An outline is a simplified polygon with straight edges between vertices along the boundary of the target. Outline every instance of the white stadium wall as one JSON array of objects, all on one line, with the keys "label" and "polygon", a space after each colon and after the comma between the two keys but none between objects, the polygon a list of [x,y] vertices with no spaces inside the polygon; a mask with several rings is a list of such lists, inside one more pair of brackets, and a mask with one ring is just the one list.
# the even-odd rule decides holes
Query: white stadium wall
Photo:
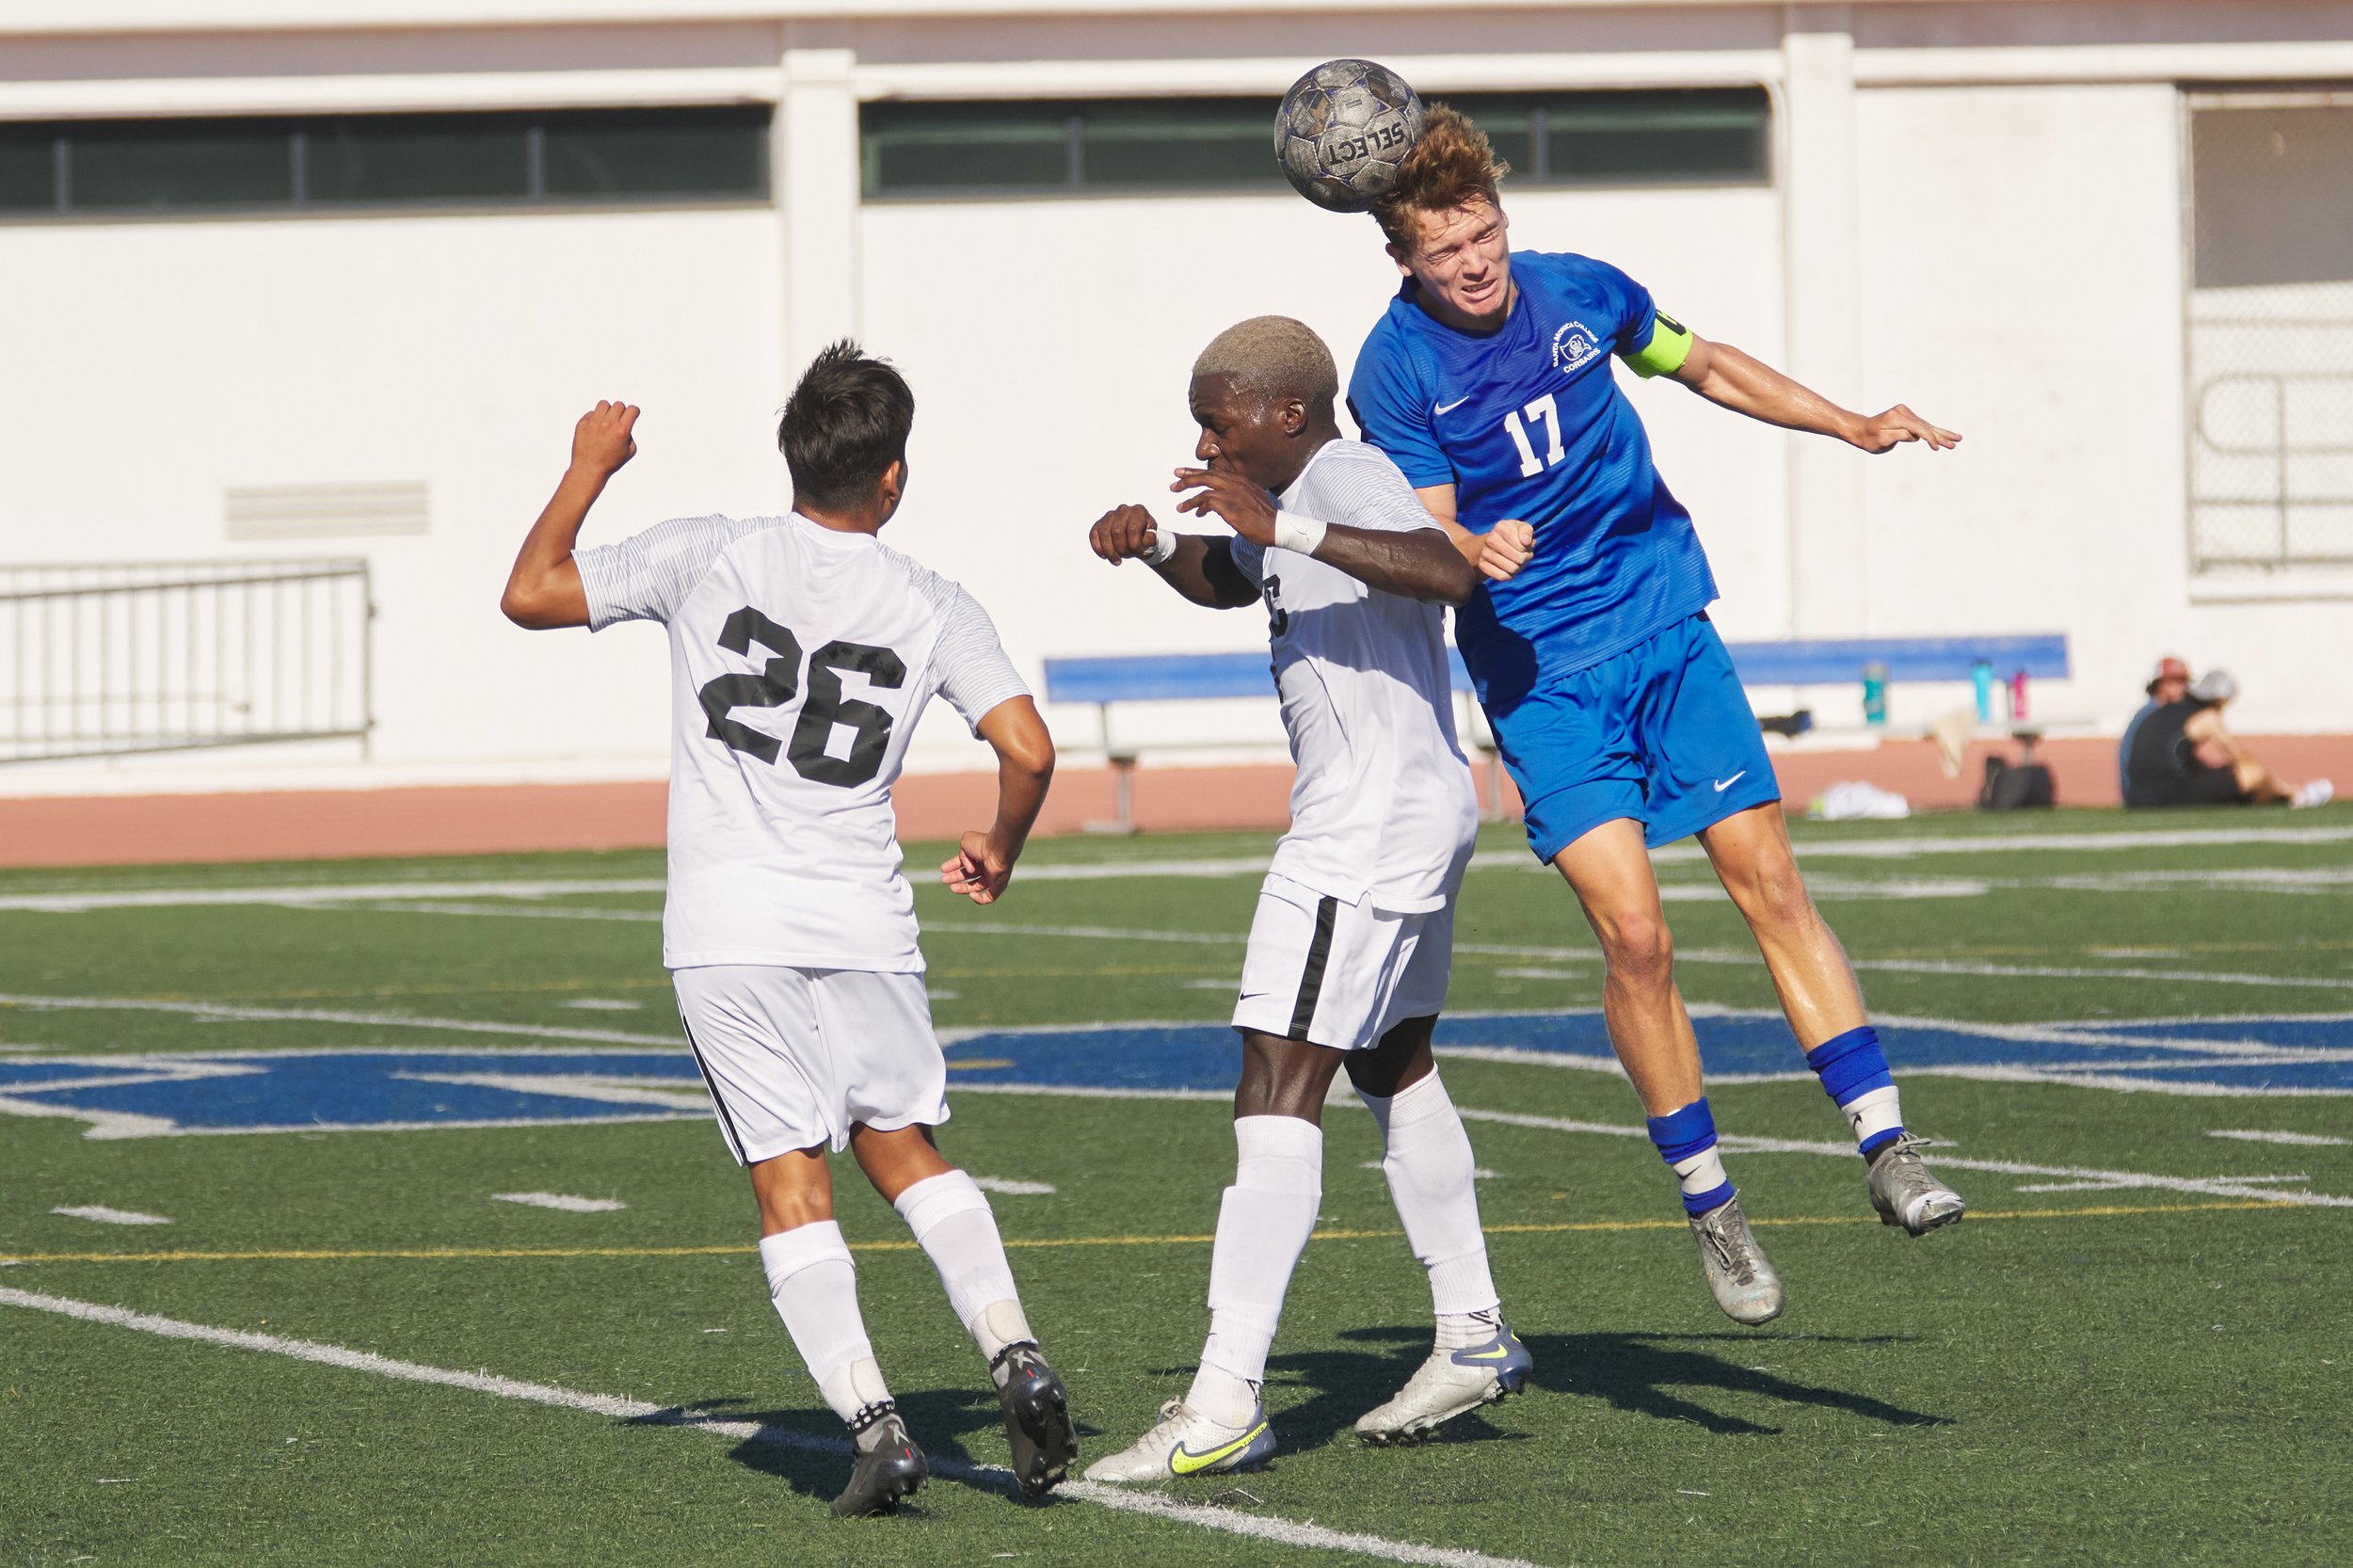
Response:
[{"label": "white stadium wall", "polygon": [[[1696,514],[1724,593],[1717,618],[1730,637],[2066,631],[2079,677],[2038,689],[2039,711],[2118,729],[2159,652],[2237,669],[2249,729],[2353,729],[2345,584],[2194,579],[2186,550],[2183,79],[2353,76],[2353,6],[1966,3],[1778,8],[1629,5],[1218,18],[1214,59],[1179,1],[1026,21],[990,14],[993,0],[937,0],[937,23],[764,21],[749,4],[700,8],[728,24],[663,24],[659,8],[606,5],[583,27],[558,0],[504,0],[498,29],[471,34],[420,1],[215,0],[219,33],[164,33],[137,0],[0,13],[0,117],[784,100],[774,201],[603,212],[0,222],[8,375],[0,379],[0,563],[365,554],[377,598],[373,742],[0,771],[0,791],[659,776],[667,689],[658,633],[526,635],[495,615],[505,562],[562,467],[570,419],[600,395],[643,403],[642,454],[600,504],[592,539],[694,510],[776,510],[787,494],[772,421],[800,355],[845,329],[903,364],[920,397],[910,502],[887,537],[968,584],[1032,677],[1049,654],[1256,647],[1257,615],[1203,613],[1084,552],[1084,525],[1114,501],[1165,504],[1168,471],[1191,450],[1184,374],[1206,338],[1241,316],[1280,311],[1319,328],[1345,367],[1396,283],[1369,219],[1334,217],[1281,194],[857,202],[856,97],[1270,91],[1320,54],[1375,53],[1439,89],[1765,83],[1781,141],[1771,185],[1520,191],[1509,200],[1517,246],[1588,250],[1623,265],[1695,328],[1810,375],[1851,406],[1904,401],[1968,436],[1960,452],[1863,458],[1721,414],[1672,385],[1633,386],[1669,481]],[[430,523],[414,536],[255,545],[226,536],[223,492],[233,486],[424,481]],[[1160,714],[1151,734],[1271,744],[1272,712]],[[977,748],[943,710],[917,742],[916,767],[975,767]],[[1050,714],[1070,747],[1096,740],[1091,711]],[[1852,723],[1852,693],[1815,693],[1827,719]],[[1915,719],[1952,698],[1899,693]]]}]

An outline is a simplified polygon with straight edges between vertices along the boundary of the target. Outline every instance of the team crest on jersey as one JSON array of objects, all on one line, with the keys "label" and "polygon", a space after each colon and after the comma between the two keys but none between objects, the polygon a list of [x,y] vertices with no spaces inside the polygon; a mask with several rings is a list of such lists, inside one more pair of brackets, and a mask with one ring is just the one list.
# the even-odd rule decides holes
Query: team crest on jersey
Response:
[{"label": "team crest on jersey", "polygon": [[1572,321],[1558,328],[1552,343],[1552,358],[1557,368],[1564,374],[1575,372],[1598,356],[1600,349],[1594,335],[1581,323]]}]

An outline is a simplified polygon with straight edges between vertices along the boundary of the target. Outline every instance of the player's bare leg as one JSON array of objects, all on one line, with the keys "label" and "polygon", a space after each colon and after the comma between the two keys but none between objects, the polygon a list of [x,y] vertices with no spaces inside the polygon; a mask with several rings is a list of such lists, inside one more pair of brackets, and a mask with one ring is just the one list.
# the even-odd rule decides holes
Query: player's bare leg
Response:
[{"label": "player's bare leg", "polygon": [[1704,1094],[1695,1035],[1673,975],[1673,945],[1640,824],[1618,818],[1585,833],[1558,854],[1554,862],[1575,892],[1602,949],[1605,965],[1604,1013],[1611,1045],[1645,1108],[1651,1140],[1676,1176],[1707,1282],[1720,1307],[1737,1321],[1758,1325],[1780,1314],[1785,1299],[1781,1281],[1752,1234],[1718,1152],[1713,1116]]},{"label": "player's bare leg", "polygon": [[886,1512],[922,1485],[929,1473],[924,1457],[908,1435],[872,1354],[856,1302],[855,1266],[836,1223],[824,1145],[820,1144],[753,1163],[748,1168],[761,1220],[760,1254],[776,1307],[827,1403],[849,1427],[856,1453],[850,1480],[831,1507],[840,1516]]},{"label": "player's bare leg", "polygon": [[1037,1497],[1064,1480],[1079,1450],[1064,1386],[1044,1357],[1029,1327],[987,1199],[969,1176],[939,1155],[930,1128],[920,1125],[884,1131],[861,1125],[853,1128],[851,1150],[879,1194],[891,1203],[936,1268],[952,1306],[973,1338],[988,1367],[1003,1413],[1015,1476],[1025,1496]]},{"label": "player's bare leg", "polygon": [[1525,1390],[1533,1360],[1503,1318],[1489,1267],[1475,1188],[1476,1166],[1468,1136],[1435,1068],[1430,1046],[1435,1016],[1407,1019],[1393,1027],[1374,1048],[1348,1053],[1343,1061],[1353,1084],[1384,1134],[1383,1167],[1409,1244],[1430,1276],[1435,1329],[1433,1350],[1397,1395],[1354,1423],[1359,1438],[1373,1444],[1416,1441],[1460,1416]]},{"label": "player's bare leg", "polygon": [[1779,804],[1766,804],[1736,814],[1699,835],[1723,887],[1740,910],[1766,962],[1791,1030],[1827,1092],[1848,1120],[1868,1166],[1868,1192],[1883,1222],[1916,1237],[1961,1219],[1965,1207],[1960,1196],[1927,1169],[1919,1152],[1926,1141],[1908,1134],[1902,1120],[1899,1096],[1844,951],[1805,889]]}]

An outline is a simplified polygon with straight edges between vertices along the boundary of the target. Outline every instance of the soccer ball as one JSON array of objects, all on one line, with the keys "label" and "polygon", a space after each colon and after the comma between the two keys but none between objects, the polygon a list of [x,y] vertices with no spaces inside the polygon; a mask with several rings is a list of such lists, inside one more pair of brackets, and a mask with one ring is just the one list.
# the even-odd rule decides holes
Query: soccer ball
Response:
[{"label": "soccer ball", "polygon": [[1387,68],[1368,60],[1344,57],[1321,64],[1302,76],[1284,96],[1274,125],[1274,148],[1287,180],[1304,196],[1321,207],[1341,213],[1364,213],[1395,180],[1401,161],[1420,137],[1426,120],[1424,104],[1410,85]]}]

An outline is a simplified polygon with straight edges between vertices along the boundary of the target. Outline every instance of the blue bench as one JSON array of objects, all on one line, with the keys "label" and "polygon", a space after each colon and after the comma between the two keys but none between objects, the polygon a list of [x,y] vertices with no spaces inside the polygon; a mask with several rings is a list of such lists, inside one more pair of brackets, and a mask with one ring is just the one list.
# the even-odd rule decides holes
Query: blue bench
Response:
[{"label": "blue bench", "polygon": [[[2068,642],[2064,633],[1951,637],[1877,637],[1734,643],[1726,645],[1744,684],[1753,686],[1851,685],[1863,682],[1867,665],[1881,665],[1889,683],[1970,681],[1981,663],[2002,682],[2020,673],[2034,679],[2064,679],[2070,672]],[[1094,655],[1046,659],[1046,699],[1055,703],[1091,703],[1097,707],[1102,746],[1114,772],[1117,818],[1103,827],[1133,832],[1132,778],[1140,748],[1120,745],[1113,737],[1112,709],[1121,703],[1268,697],[1274,694],[1268,654],[1260,652]],[[1465,734],[1489,756],[1488,797],[1491,810],[1500,808],[1500,790],[1491,737],[1468,695],[1473,690],[1458,651],[1449,648],[1454,692],[1465,698]]]}]

